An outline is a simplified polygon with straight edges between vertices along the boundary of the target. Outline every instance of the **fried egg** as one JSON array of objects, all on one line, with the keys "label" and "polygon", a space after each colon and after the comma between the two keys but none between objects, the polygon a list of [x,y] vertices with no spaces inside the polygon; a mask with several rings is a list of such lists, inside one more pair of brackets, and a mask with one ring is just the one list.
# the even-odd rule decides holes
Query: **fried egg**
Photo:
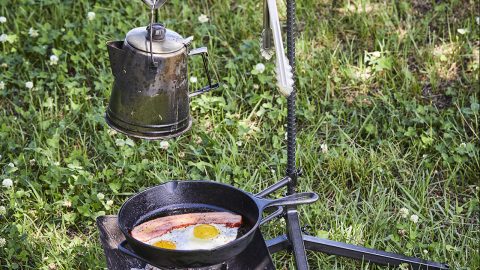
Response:
[{"label": "fried egg", "polygon": [[223,224],[197,224],[188,226],[182,228],[174,229],[169,232],[148,241],[147,244],[157,247],[166,249],[183,250],[206,250],[215,248],[226,244],[236,239],[239,227],[228,227]]}]

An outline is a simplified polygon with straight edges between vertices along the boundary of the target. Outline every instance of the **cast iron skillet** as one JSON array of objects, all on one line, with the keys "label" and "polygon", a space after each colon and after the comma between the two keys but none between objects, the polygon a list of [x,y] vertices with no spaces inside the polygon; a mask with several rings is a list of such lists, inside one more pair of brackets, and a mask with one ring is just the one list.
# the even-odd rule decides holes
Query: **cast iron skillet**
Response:
[{"label": "cast iron skillet", "polygon": [[[262,211],[269,207],[305,204],[315,202],[318,198],[317,193],[299,193],[276,200],[262,199],[229,185],[208,181],[172,181],[151,188],[139,193],[132,197],[123,204],[118,215],[119,228],[127,239],[119,245],[119,249],[126,254],[137,258],[155,266],[166,268],[177,268],[200,267],[219,264],[239,254],[246,248],[253,238],[255,233],[262,221]],[[134,227],[153,218],[175,214],[193,212],[207,212],[210,211],[227,211],[242,215],[243,224],[239,231],[239,238],[229,243],[211,250],[171,250],[158,248],[144,243],[133,238],[130,233]],[[134,252],[126,248],[127,242]]]}]

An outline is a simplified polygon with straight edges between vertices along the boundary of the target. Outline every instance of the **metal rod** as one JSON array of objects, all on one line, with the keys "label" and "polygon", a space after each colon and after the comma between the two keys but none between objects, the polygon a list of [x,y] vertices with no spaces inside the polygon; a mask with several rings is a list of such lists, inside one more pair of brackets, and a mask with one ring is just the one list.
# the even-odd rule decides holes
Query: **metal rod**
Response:
[{"label": "metal rod", "polygon": [[322,239],[306,235],[303,236],[306,249],[321,252],[332,255],[336,255],[351,258],[358,260],[368,261],[377,264],[391,266],[398,266],[404,263],[409,264],[414,270],[445,270],[449,269],[449,266],[445,264],[419,259],[420,258],[409,257],[393,253],[357,246],[340,242],[337,242],[326,239]]},{"label": "metal rod", "polygon": [[292,69],[293,78],[294,82],[293,87],[293,91],[288,98],[287,103],[287,166],[286,173],[292,180],[288,187],[288,195],[292,194],[296,192],[297,184],[296,157],[296,118],[295,114],[296,86],[295,79],[296,81],[295,52],[295,0],[287,0],[287,56]]},{"label": "metal rod", "polygon": [[291,182],[291,178],[287,176],[288,177],[285,177],[278,182],[268,187],[264,190],[260,192],[255,195],[257,197],[264,197],[270,194],[287,185]]},{"label": "metal rod", "polygon": [[286,218],[288,238],[291,246],[293,250],[293,254],[295,259],[296,267],[297,270],[308,270],[309,268],[305,249],[303,240],[302,235],[298,213],[295,207],[288,207],[286,213]]},{"label": "metal rod", "polygon": [[[292,69],[293,90],[287,101],[287,165],[286,174],[292,179],[288,185],[287,192],[289,194],[295,193],[297,188],[297,178],[298,178],[296,166],[296,120],[295,111],[296,89],[295,44],[295,0],[287,0],[287,56]],[[297,270],[305,270],[309,269],[307,259],[305,248],[304,246],[298,213],[295,207],[288,207],[286,213],[286,218],[288,233],[288,239],[292,246]]]}]

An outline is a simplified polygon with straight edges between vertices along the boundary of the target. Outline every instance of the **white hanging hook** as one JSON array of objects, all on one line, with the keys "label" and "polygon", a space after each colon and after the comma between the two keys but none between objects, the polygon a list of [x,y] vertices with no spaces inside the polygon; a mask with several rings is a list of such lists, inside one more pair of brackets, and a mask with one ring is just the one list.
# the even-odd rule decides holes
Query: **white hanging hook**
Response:
[{"label": "white hanging hook", "polygon": [[270,26],[272,31],[275,50],[276,52],[276,71],[277,85],[281,94],[287,97],[293,92],[293,87],[294,83],[292,69],[286,56],[283,45],[280,22],[278,11],[276,3],[276,0],[267,0],[268,5],[268,9],[270,20]]},{"label": "white hanging hook", "polygon": [[166,1],[167,0],[143,0],[143,2],[147,4],[152,9],[157,9],[161,7]]}]

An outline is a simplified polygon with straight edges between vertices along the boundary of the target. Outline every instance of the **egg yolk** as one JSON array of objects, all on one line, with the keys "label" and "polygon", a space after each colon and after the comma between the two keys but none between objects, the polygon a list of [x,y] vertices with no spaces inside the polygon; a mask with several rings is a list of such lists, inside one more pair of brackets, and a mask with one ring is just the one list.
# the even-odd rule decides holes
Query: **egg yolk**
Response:
[{"label": "egg yolk", "polygon": [[207,224],[202,224],[195,227],[194,228],[193,233],[196,238],[203,239],[205,240],[212,239],[218,236],[220,232],[219,231],[215,226]]},{"label": "egg yolk", "polygon": [[154,243],[153,246],[160,248],[167,249],[172,249],[172,250],[176,249],[176,244],[174,242],[165,240],[161,240],[159,241]]}]

